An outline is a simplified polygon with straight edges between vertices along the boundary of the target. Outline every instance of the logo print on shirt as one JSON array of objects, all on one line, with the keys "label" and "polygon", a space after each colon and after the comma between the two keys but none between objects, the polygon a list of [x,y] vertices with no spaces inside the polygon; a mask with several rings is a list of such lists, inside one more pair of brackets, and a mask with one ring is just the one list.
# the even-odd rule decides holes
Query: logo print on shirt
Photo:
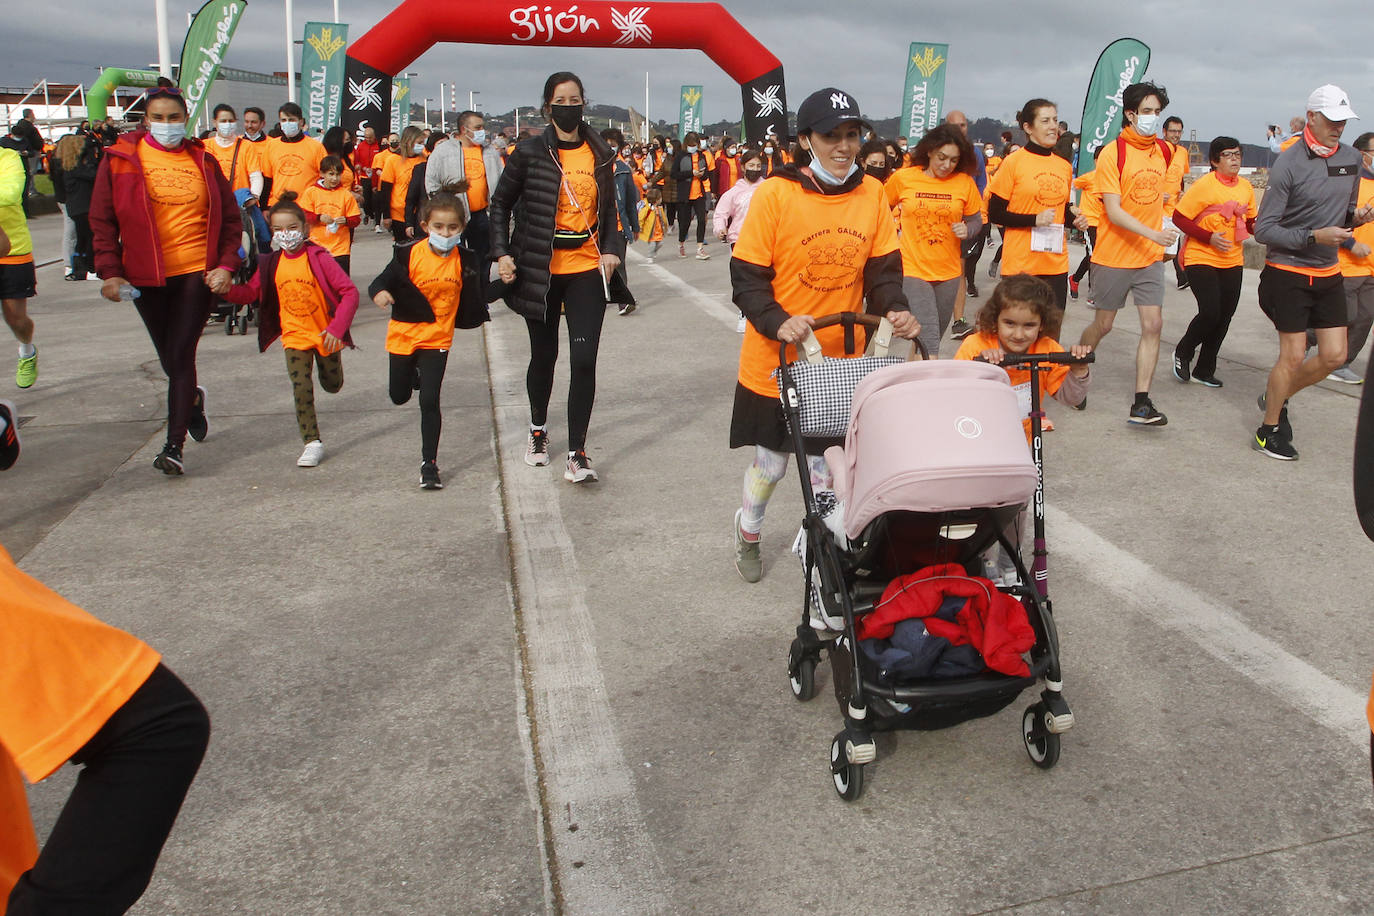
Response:
[{"label": "logo print on shirt", "polygon": [[148,170],[152,181],[146,183],[150,198],[156,203],[164,205],[178,205],[190,203],[196,199],[197,195],[192,176],[186,172],[174,169],[155,167]]},{"label": "logo print on shirt", "polygon": [[1161,193],[1160,189],[1163,177],[1158,171],[1151,169],[1140,169],[1132,176],[1130,189],[1127,195],[1132,202],[1142,206],[1148,206],[1160,203],[1161,199]]},{"label": "logo print on shirt", "polygon": [[851,240],[818,244],[808,249],[809,263],[803,271],[800,279],[802,283],[816,290],[826,292],[847,288],[857,281],[859,269],[856,264],[859,254],[859,245]]},{"label": "logo print on shirt", "polygon": [[1067,201],[1069,188],[1067,182],[1059,176],[1047,173],[1042,173],[1035,176],[1036,195],[1035,200],[1041,207],[1061,207]]}]

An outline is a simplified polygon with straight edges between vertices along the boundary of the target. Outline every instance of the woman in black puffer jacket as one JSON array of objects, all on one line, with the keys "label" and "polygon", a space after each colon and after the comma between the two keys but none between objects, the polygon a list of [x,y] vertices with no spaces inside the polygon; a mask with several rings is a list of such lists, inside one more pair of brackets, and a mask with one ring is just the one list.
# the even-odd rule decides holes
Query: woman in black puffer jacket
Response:
[{"label": "woman in black puffer jacket", "polygon": [[509,160],[489,204],[492,246],[503,288],[496,287],[510,308],[525,318],[532,348],[526,383],[532,415],[525,462],[533,467],[549,464],[547,410],[553,386],[560,314],[566,317],[569,329],[571,373],[568,402],[569,443],[565,479],[576,483],[598,480],[584,450],[594,400],[597,355],[607,299],[605,278],[619,266],[625,254],[625,236],[616,230],[616,197],[613,185],[614,152],[582,119],[584,92],[580,79],[570,72],[550,75],[543,90],[543,112],[552,121],[541,136],[521,140]]}]

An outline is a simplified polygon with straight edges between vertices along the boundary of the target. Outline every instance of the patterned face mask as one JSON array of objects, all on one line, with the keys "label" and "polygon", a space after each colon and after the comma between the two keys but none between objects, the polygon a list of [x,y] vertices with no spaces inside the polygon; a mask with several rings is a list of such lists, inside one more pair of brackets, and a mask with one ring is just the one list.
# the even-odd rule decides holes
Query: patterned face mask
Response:
[{"label": "patterned face mask", "polygon": [[273,232],[272,241],[273,248],[286,251],[293,251],[304,243],[304,233],[298,229],[290,230],[277,230]]}]

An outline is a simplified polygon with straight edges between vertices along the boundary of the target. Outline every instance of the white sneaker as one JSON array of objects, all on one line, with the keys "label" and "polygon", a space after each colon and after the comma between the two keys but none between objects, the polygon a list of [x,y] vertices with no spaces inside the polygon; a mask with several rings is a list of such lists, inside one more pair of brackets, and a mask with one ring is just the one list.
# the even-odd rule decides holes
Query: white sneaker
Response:
[{"label": "white sneaker", "polygon": [[741,313],[738,320],[736,327],[737,332],[741,334],[745,333],[748,325],[747,319]]},{"label": "white sneaker", "polygon": [[317,467],[324,456],[324,448],[322,442],[317,439],[305,445],[304,449],[297,461],[297,467]]},{"label": "white sneaker", "polygon": [[374,229],[374,234],[384,234],[386,231],[379,222]]}]

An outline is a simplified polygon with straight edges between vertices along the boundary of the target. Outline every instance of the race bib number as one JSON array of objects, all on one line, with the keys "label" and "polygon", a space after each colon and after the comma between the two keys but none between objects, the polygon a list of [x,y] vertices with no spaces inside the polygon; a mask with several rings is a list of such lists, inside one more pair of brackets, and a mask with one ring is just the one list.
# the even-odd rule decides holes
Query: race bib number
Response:
[{"label": "race bib number", "polygon": [[1036,226],[1031,229],[1031,248],[1032,252],[1063,253],[1064,249],[1065,228],[1063,224],[1052,224],[1048,226]]}]

